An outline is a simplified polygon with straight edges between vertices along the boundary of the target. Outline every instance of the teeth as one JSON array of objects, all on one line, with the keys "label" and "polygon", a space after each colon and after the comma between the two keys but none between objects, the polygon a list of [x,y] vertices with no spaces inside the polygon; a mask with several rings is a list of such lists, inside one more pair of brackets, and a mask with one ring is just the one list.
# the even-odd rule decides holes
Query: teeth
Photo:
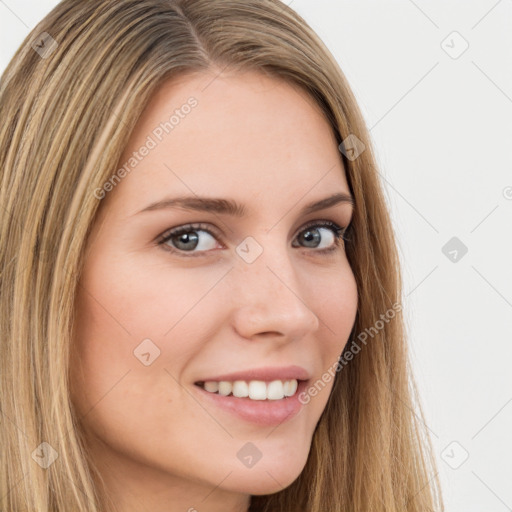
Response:
[{"label": "teeth", "polygon": [[203,383],[203,387],[206,391],[219,394],[223,396],[227,396],[231,394],[236,397],[240,398],[244,398],[248,397],[253,400],[278,400],[292,396],[296,393],[298,383],[295,378],[290,380],[275,380],[270,382],[258,381],[236,381],[232,382],[226,381],[208,381]]},{"label": "teeth", "polygon": [[233,389],[232,392],[235,397],[243,398],[249,396],[249,388],[248,384],[244,381],[235,381],[233,385]]},{"label": "teeth", "polygon": [[296,392],[298,384],[296,380],[289,380],[284,382],[284,392],[285,396],[292,396]]},{"label": "teeth", "polygon": [[249,397],[253,400],[265,400],[267,397],[267,387],[264,381],[249,381]]},{"label": "teeth", "polygon": [[221,395],[225,396],[229,395],[232,391],[232,384],[229,382],[225,381],[221,381],[218,385],[218,393]]},{"label": "teeth", "polygon": [[278,400],[284,398],[285,395],[284,390],[287,381],[283,385],[283,381],[277,380],[269,383],[267,389],[267,398],[271,400]]},{"label": "teeth", "polygon": [[204,385],[205,390],[215,393],[216,392],[219,390],[219,383],[214,381],[208,381],[210,382],[205,382]]}]

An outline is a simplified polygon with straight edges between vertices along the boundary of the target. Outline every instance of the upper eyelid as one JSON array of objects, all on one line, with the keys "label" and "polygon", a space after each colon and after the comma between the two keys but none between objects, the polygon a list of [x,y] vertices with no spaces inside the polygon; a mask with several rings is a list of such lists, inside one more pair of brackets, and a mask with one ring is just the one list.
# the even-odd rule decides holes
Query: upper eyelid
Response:
[{"label": "upper eyelid", "polygon": [[[167,230],[157,237],[157,240],[165,239],[172,235],[172,234],[177,231],[183,230],[196,231],[194,230],[210,232],[216,236],[222,237],[222,234],[220,230],[214,226],[208,223],[202,223],[200,222],[196,223],[186,223]],[[322,222],[329,222],[338,226],[342,229],[346,229],[350,226],[351,222],[348,223],[347,226],[340,225],[339,222],[326,218],[324,219],[321,218],[308,221],[300,226],[295,232],[296,233],[307,228],[318,224],[322,224]],[[330,226],[322,226],[327,228]]]},{"label": "upper eyelid", "polygon": [[179,231],[205,231],[221,238],[222,233],[216,228],[209,224],[203,223],[187,223],[175,227],[167,229],[166,231],[157,237],[157,241],[161,241],[166,239],[170,237],[174,232]]}]

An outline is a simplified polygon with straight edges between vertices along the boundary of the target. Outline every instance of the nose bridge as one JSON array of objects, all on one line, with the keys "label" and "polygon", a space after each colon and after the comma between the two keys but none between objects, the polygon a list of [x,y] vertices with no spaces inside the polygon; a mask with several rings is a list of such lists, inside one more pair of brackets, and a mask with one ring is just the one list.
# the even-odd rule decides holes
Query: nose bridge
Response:
[{"label": "nose bridge", "polygon": [[253,281],[263,290],[266,287],[270,287],[268,291],[275,290],[277,285],[286,288],[285,284],[296,290],[300,285],[300,280],[297,279],[297,274],[287,245],[275,229],[275,233],[268,233],[258,236],[258,240],[252,237],[248,237],[241,243],[237,249],[237,253],[239,257],[237,264],[237,269],[244,278]]},{"label": "nose bridge", "polygon": [[269,333],[280,334],[287,338],[299,338],[317,329],[319,324],[318,317],[307,303],[307,296],[304,296],[304,284],[298,276],[291,256],[286,244],[274,241],[279,236],[268,236],[264,247],[253,240],[246,240],[236,249],[239,256],[232,277],[237,280],[235,301],[236,307],[235,321],[238,332],[248,338],[260,333]]}]

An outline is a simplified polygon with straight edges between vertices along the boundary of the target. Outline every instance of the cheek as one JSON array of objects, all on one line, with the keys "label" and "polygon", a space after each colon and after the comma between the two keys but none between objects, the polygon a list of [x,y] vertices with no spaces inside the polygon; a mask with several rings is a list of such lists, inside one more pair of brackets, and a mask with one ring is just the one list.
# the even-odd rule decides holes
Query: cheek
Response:
[{"label": "cheek", "polygon": [[[136,264],[116,264],[106,258],[102,261],[94,260],[84,273],[77,297],[72,371],[81,389],[78,399],[84,408],[93,404],[130,370],[129,380],[139,379],[141,386],[157,372],[167,369],[178,379],[190,359],[199,352],[209,326],[220,318],[219,309],[223,304],[206,296],[223,274],[218,272],[184,272],[159,265],[145,266],[140,262]],[[150,366],[145,366],[143,361],[150,362]]]},{"label": "cheek", "polygon": [[320,321],[319,332],[315,339],[318,358],[321,363],[320,368],[314,379],[306,389],[301,396],[301,402],[313,412],[312,417],[319,418],[325,408],[334,384],[337,372],[337,364],[339,357],[347,343],[357,315],[358,297],[357,282],[348,264],[340,271],[330,273],[327,279],[319,279],[313,293],[309,298]]},{"label": "cheek", "polygon": [[192,400],[183,399],[183,392],[174,379],[179,381],[188,363],[200,349],[201,325],[190,306],[198,302],[195,289],[185,298],[170,289],[182,285],[177,278],[165,284],[161,279],[147,280],[148,273],[127,273],[131,280],[118,278],[125,272],[117,266],[115,276],[112,270],[108,280],[100,278],[104,275],[97,266],[93,278],[85,280],[77,295],[74,345],[71,364],[72,400],[86,430],[122,451],[124,446],[137,443],[137,436],[142,433],[154,439],[154,446],[147,446],[139,455],[151,453],[158,458],[160,436],[170,436],[180,430],[181,419],[171,422],[169,414],[177,409],[183,413],[183,418],[200,421],[201,413]]},{"label": "cheek", "polygon": [[356,280],[350,267],[346,266],[336,275],[332,273],[329,279],[324,281],[324,287],[317,287],[314,300],[316,305],[316,312],[320,319],[321,327],[326,334],[322,338],[322,358],[325,366],[333,364],[338,358],[347,342],[356,318],[358,302],[358,293]]},{"label": "cheek", "polygon": [[106,261],[102,268],[96,267],[94,273],[85,285],[98,300],[111,318],[109,319],[99,312],[108,324],[117,324],[117,328],[122,335],[130,334],[134,340],[154,336],[164,340],[184,324],[190,323],[189,318],[194,315],[204,298],[222,277],[226,270],[199,268],[182,268],[170,263],[149,263],[147,258],[131,258],[124,261],[119,256],[117,265]]},{"label": "cheek", "polygon": [[113,303],[109,299],[109,292],[85,285],[80,287],[77,295],[73,345],[71,356],[71,370],[72,391],[74,402],[81,415],[85,415],[119,380],[130,369],[126,362],[131,362],[129,356],[135,341],[122,323],[123,319],[113,307]]}]

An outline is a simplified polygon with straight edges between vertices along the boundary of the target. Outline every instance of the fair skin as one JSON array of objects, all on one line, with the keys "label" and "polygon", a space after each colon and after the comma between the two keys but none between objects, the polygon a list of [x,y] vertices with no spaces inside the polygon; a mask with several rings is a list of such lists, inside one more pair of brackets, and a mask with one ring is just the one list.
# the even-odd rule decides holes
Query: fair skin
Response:
[{"label": "fair skin", "polygon": [[[105,196],[89,239],[77,299],[76,337],[72,363],[73,401],[86,431],[92,457],[119,512],[246,512],[252,495],[276,493],[296,480],[306,463],[314,430],[332,389],[332,381],[296,413],[277,424],[259,424],[217,405],[216,398],[195,384],[205,378],[249,369],[297,365],[308,374],[307,386],[316,382],[338,360],[354,323],[357,309],[357,287],[341,238],[338,245],[332,228],[312,221],[330,221],[343,228],[351,222],[352,205],[345,201],[314,212],[302,213],[304,206],[337,193],[350,193],[335,137],[322,112],[304,92],[282,81],[254,72],[224,73],[219,77],[206,73],[183,76],[163,84],[139,120],[119,164],[123,165],[145,142],[153,130],[193,95],[199,104]],[[246,207],[245,215],[167,208],[137,213],[158,200],[182,195],[232,199]],[[133,353],[145,338],[159,348],[161,354],[147,366]],[[159,246],[158,242],[170,229],[197,222],[206,226],[190,230],[188,243],[178,236]],[[262,456],[249,468],[236,454],[250,442]],[[263,252],[250,264],[236,252],[239,245],[254,254],[255,247],[242,242],[252,236]],[[309,245],[304,233],[317,236]],[[272,401],[277,408],[290,399]],[[331,253],[321,253],[322,248],[335,248]],[[230,398],[252,402],[250,398]]]}]

